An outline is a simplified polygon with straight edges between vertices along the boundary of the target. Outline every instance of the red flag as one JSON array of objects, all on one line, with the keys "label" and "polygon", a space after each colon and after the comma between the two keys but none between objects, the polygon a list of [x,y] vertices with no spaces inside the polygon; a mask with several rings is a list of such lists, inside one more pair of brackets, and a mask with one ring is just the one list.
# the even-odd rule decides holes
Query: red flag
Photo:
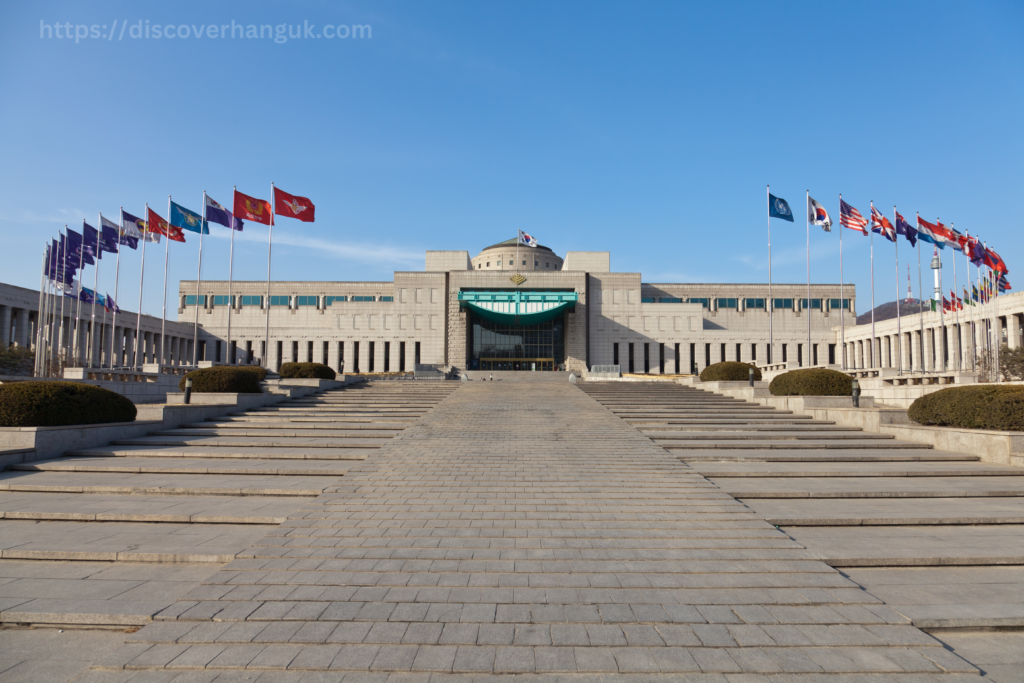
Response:
[{"label": "red flag", "polygon": [[270,203],[268,201],[254,198],[240,193],[236,190],[234,194],[233,213],[235,217],[244,219],[269,225],[273,222]]},{"label": "red flag", "polygon": [[990,267],[999,272],[1005,274],[1009,272],[1004,261],[993,249],[986,249],[987,255],[991,262]]},{"label": "red flag", "polygon": [[173,241],[184,243],[186,241],[180,227],[170,225],[162,218],[151,209],[149,209],[147,220],[147,231],[162,235]]},{"label": "red flag", "polygon": [[282,216],[294,218],[306,222],[314,222],[315,207],[309,198],[292,195],[275,187],[274,190],[274,203],[275,213]]}]

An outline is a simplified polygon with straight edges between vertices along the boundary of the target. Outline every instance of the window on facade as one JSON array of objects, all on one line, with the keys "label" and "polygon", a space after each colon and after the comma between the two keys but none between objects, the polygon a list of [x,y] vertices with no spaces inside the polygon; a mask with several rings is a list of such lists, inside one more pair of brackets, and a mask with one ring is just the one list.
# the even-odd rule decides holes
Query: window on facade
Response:
[{"label": "window on facade", "polygon": [[678,297],[662,297],[660,300],[661,303],[681,303],[684,301]]},{"label": "window on facade", "polygon": [[508,265],[514,265],[514,263],[511,259],[508,263]]},{"label": "window on facade", "polygon": [[392,302],[394,301],[394,297],[392,296],[381,296],[379,300],[383,302]]},{"label": "window on facade", "polygon": [[[811,299],[809,308],[814,309],[821,309],[822,305],[822,299]],[[802,308],[807,309],[808,307],[807,302],[809,301],[806,299],[800,299]]]},{"label": "window on facade", "polygon": [[325,296],[325,306],[329,306],[336,302],[348,302],[348,296]]},{"label": "window on facade", "polygon": [[241,304],[244,306],[262,306],[263,298],[262,296],[241,296]]},{"label": "window on facade", "polygon": [[486,262],[486,266],[489,267],[490,267],[490,262]]},{"label": "window on facade", "polygon": [[525,259],[522,261],[522,265],[525,266],[527,265],[527,261]]},{"label": "window on facade", "polygon": [[688,300],[689,303],[700,303],[703,307],[708,308],[710,307],[710,299],[706,298],[690,297]]},{"label": "window on facade", "polygon": [[297,296],[296,306],[318,306],[318,296]]},{"label": "window on facade", "polygon": [[[187,295],[185,298],[185,304],[188,306],[192,306],[196,305],[197,301],[197,295]],[[198,297],[199,305],[204,306],[206,305],[206,295],[201,295]]]},{"label": "window on facade", "polygon": [[745,298],[745,307],[748,309],[764,309],[766,306],[766,299],[762,298]]},{"label": "window on facade", "polygon": [[374,296],[353,296],[351,300],[354,302],[372,302],[376,300]]},{"label": "window on facade", "polygon": [[738,298],[718,298],[718,307],[721,309],[734,309],[738,308]]},{"label": "window on facade", "polygon": [[549,263],[547,261],[545,264],[545,268],[548,268],[549,267]]},{"label": "window on facade", "polygon": [[234,297],[230,297],[226,295],[218,295],[213,297],[213,304],[216,306],[224,306],[229,305],[229,301],[233,301]]},{"label": "window on facade", "polygon": [[641,303],[655,303],[656,299],[653,297],[641,297]]},{"label": "window on facade", "polygon": [[774,304],[773,305],[774,309],[778,310],[793,309],[794,299],[786,299],[774,299]]},{"label": "window on facade", "polygon": [[539,266],[539,261],[535,260],[534,266],[537,267]]},{"label": "window on facade", "polygon": [[477,269],[481,269],[482,266],[483,265],[478,263],[477,265]]},{"label": "window on facade", "polygon": [[835,309],[844,308],[849,310],[850,306],[850,299],[842,299],[842,305],[840,305],[840,299],[830,299],[830,307]]},{"label": "window on facade", "polygon": [[270,302],[271,306],[290,306],[290,296],[270,296]]}]

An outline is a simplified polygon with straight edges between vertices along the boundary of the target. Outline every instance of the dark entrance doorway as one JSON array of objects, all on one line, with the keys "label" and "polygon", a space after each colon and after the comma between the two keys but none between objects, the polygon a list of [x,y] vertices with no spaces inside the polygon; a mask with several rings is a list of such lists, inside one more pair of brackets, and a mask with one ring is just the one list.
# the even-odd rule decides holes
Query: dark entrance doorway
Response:
[{"label": "dark entrance doorway", "polygon": [[564,364],[564,338],[565,322],[564,315],[548,321],[528,326],[511,326],[487,320],[471,312],[468,328],[469,370],[515,371],[554,371]]}]

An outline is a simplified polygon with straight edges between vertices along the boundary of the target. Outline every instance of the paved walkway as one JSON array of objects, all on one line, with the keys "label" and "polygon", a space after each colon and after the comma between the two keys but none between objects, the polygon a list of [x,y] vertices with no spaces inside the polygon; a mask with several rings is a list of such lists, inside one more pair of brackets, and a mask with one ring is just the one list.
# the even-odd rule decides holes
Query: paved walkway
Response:
[{"label": "paved walkway", "polygon": [[[461,387],[362,460],[350,464],[344,477],[133,635],[123,647],[100,660],[86,681],[160,680],[132,676],[180,672],[191,680],[242,680],[243,675],[261,674],[260,681],[348,681],[479,679],[504,673],[553,678],[582,673],[580,680],[639,673],[646,680],[678,680],[681,672],[723,683],[722,674],[814,674],[839,680],[854,674],[886,674],[885,681],[953,680],[950,673],[978,671],[890,608],[573,384],[472,382]],[[677,387],[689,398],[717,405],[715,397]],[[295,415],[308,420],[327,419],[316,406]],[[877,439],[851,439],[871,449]],[[724,439],[702,439],[718,448]]]}]

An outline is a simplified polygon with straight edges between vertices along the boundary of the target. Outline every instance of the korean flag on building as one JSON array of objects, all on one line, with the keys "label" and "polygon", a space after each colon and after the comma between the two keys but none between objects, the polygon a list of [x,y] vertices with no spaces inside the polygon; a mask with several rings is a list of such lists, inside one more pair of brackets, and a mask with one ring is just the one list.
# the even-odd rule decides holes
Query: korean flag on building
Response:
[{"label": "korean flag on building", "polygon": [[518,243],[527,246],[534,248],[538,246],[537,240],[531,235],[519,229],[518,234]]}]

